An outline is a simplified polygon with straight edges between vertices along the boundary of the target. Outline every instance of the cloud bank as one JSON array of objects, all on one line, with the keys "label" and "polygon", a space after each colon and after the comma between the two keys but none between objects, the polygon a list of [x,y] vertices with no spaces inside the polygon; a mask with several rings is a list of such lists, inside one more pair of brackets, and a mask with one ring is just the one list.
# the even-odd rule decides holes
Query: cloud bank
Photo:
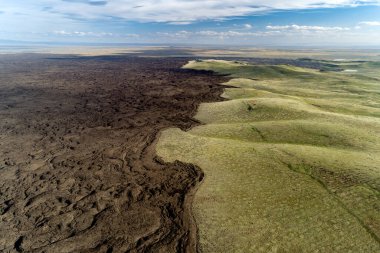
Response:
[{"label": "cloud bank", "polygon": [[353,0],[296,0],[292,1],[272,0],[164,0],[142,0],[138,1],[132,0],[43,0],[38,3],[39,7],[43,4],[47,7],[45,11],[85,18],[96,19],[108,18],[112,17],[126,20],[142,22],[165,22],[175,24],[189,24],[197,21],[212,20],[220,20],[280,10],[299,10],[304,9],[327,8],[369,5],[380,5],[380,0],[363,0],[359,1]]},{"label": "cloud bank", "polygon": [[[372,6],[353,9],[345,8],[333,10],[336,7],[349,7],[371,5],[380,6],[380,0],[364,0],[360,1],[344,0],[297,0],[284,2],[279,0],[145,0],[134,1],[130,0],[43,0],[35,1],[13,0],[0,3],[0,39],[47,41],[67,41],[155,43],[192,43],[259,44],[310,44],[314,43],[379,45],[380,39],[380,21],[376,12],[380,8]],[[344,14],[342,20],[338,19],[326,20],[327,15]],[[322,11],[304,12],[305,9],[332,8],[326,12]],[[295,18],[288,14],[288,10],[294,10]],[[350,17],[356,10],[359,15]]]},{"label": "cloud bank", "polygon": [[374,26],[380,26],[380,21],[362,21],[364,22],[360,22],[359,25]]},{"label": "cloud bank", "polygon": [[289,31],[302,31],[317,32],[336,31],[348,31],[352,29],[348,27],[335,27],[315,26],[310,26],[300,25],[292,24],[294,25],[275,26],[266,26],[266,29],[270,30]]}]

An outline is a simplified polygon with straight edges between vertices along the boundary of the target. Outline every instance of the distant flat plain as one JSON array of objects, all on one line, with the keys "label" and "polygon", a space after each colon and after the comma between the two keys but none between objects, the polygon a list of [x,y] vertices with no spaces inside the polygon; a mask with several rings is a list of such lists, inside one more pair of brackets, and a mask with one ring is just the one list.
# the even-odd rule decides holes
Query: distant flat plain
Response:
[{"label": "distant flat plain", "polygon": [[75,55],[92,56],[124,54],[132,54],[148,56],[175,57],[194,57],[219,58],[223,57],[232,58],[274,58],[289,59],[308,58],[328,60],[340,60],[345,59],[350,60],[367,60],[380,61],[380,49],[326,49],[312,48],[294,49],[287,48],[279,49],[251,47],[239,47],[235,46],[227,47],[221,47],[201,46],[193,47],[184,45],[184,46],[141,45],[135,44],[121,46],[104,44],[105,45],[62,45],[46,44],[24,45],[12,45],[0,43],[0,54],[19,53],[63,54],[66,55],[71,54]]}]

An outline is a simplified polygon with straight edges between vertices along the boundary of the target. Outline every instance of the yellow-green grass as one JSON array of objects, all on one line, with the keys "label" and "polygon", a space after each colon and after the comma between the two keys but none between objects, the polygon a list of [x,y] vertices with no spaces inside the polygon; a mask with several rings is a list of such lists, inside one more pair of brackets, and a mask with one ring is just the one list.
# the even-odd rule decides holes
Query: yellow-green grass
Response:
[{"label": "yellow-green grass", "polygon": [[201,104],[196,118],[205,124],[186,132],[176,129],[169,129],[163,132],[157,146],[158,155],[169,161],[179,160],[199,165],[205,171],[205,179],[195,195],[193,210],[199,230],[200,248],[202,252],[380,252],[380,96],[380,82],[372,76],[363,73],[374,73],[378,65],[361,63],[366,70],[359,74],[328,72],[289,66],[260,66],[237,62],[210,61],[190,62],[187,68],[212,70],[222,74],[229,74],[234,78],[226,84],[237,88],[226,88],[224,95],[229,101]]},{"label": "yellow-green grass", "polygon": [[308,59],[329,60],[333,63],[344,61],[350,59],[372,61],[380,60],[379,50],[319,50],[315,49],[309,50],[276,50],[268,49],[252,48],[247,47],[247,48],[206,49],[193,49],[195,48],[190,49],[186,48],[187,52],[197,57],[201,56],[206,58],[221,57],[256,58],[276,59],[276,58],[299,59],[299,58]]}]

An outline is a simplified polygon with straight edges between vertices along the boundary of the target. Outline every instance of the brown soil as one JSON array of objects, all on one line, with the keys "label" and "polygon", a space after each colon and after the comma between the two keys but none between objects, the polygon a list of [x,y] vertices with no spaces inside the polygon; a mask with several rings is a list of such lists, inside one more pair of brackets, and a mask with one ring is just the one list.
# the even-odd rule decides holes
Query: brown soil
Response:
[{"label": "brown soil", "polygon": [[171,126],[187,129],[197,124],[192,118],[199,104],[203,102],[219,100],[223,88],[217,84],[225,81],[225,77],[215,76],[208,72],[198,72],[178,69],[189,59],[181,58],[152,58],[120,56],[100,57],[69,57],[42,55],[1,55],[0,61],[0,252],[196,252],[196,229],[190,213],[192,192],[203,175],[196,166],[179,162],[165,163],[156,157],[154,144],[160,131]]}]

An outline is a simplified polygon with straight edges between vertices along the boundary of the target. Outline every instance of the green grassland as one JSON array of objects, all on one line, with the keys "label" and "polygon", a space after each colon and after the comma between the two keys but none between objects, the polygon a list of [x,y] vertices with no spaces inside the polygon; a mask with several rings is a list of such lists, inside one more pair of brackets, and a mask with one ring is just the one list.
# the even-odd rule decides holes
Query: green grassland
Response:
[{"label": "green grassland", "polygon": [[179,160],[199,165],[205,173],[205,179],[195,195],[193,209],[199,230],[199,243],[201,252],[380,252],[380,64],[376,62],[341,62],[325,61],[326,66],[350,71],[324,71],[284,65],[252,65],[242,62],[230,62],[218,60],[192,61],[185,68],[209,70],[232,77],[223,95],[228,100],[223,102],[202,104],[196,118],[205,124],[186,132],[176,129],[169,129],[163,132],[157,146],[158,155],[169,161]]}]

